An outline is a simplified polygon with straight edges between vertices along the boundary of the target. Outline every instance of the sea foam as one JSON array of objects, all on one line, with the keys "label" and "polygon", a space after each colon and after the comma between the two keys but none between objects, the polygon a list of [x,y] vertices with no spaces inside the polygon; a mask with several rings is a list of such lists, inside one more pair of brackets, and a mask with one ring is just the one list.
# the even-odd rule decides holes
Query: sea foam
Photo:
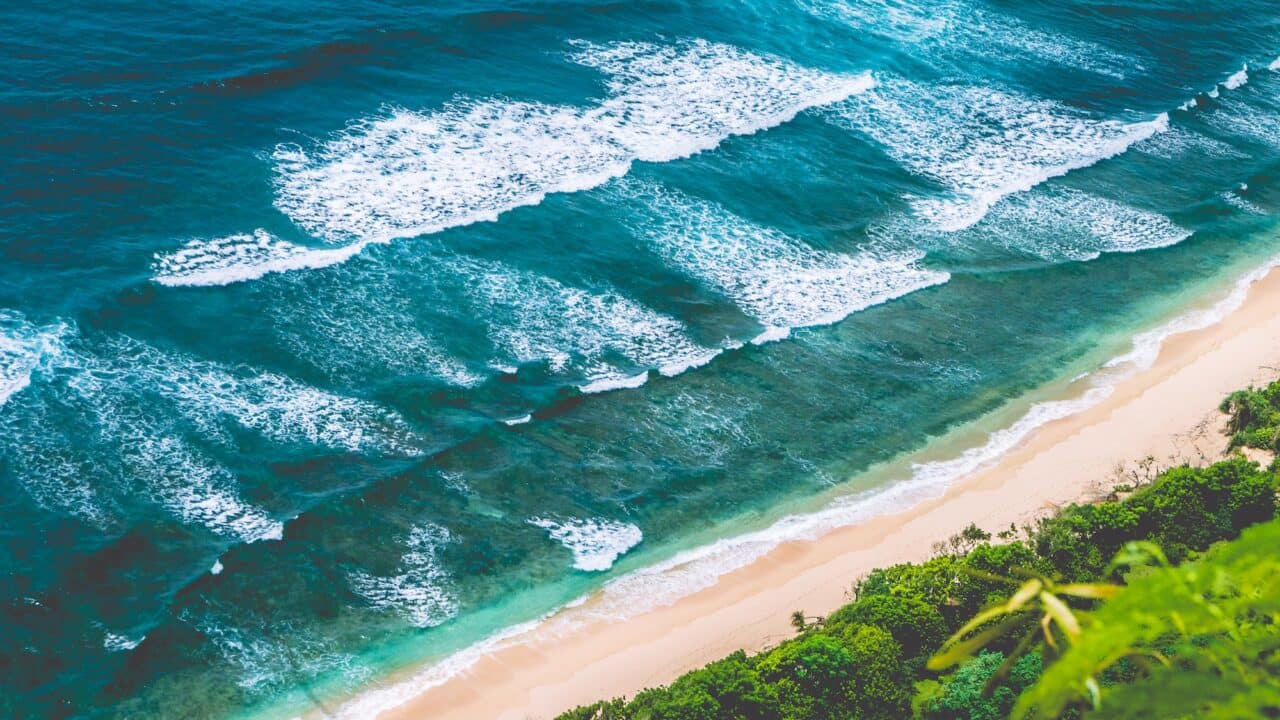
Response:
[{"label": "sea foam", "polygon": [[173,354],[123,336],[88,341],[68,324],[51,334],[28,330],[23,337],[40,339],[57,352],[46,352],[40,362],[49,368],[48,377],[24,393],[23,402],[0,413],[0,457],[13,469],[30,496],[42,507],[106,529],[126,518],[138,504],[154,504],[178,520],[241,543],[281,538],[283,525],[242,498],[237,476],[197,446],[236,445],[225,431],[229,422],[285,445],[308,443],[340,450],[416,455],[415,435],[398,415],[366,401],[339,396],[285,378]]},{"label": "sea foam", "polygon": [[302,269],[322,268],[343,262],[360,252],[366,243],[356,242],[335,248],[309,247],[284,240],[262,229],[253,232],[209,239],[192,239],[179,250],[158,256],[153,266],[153,281],[166,286],[215,286],[257,279],[269,274]]},{"label": "sea foam", "polygon": [[665,162],[714,148],[727,137],[752,133],[786,122],[805,109],[840,101],[873,85],[868,73],[849,75],[808,69],[776,57],[751,53],[726,45],[698,40],[664,46],[647,43],[575,44],[569,59],[604,72],[608,94],[595,106],[568,106],[496,98],[459,100],[429,113],[398,109],[351,123],[343,132],[314,146],[282,145],[274,151],[276,206],[302,230],[337,247],[311,248],[277,238],[262,230],[211,240],[194,240],[176,252],[156,257],[155,281],[170,285],[224,284],[257,278],[269,273],[342,263],[371,243],[415,236],[496,218],[511,209],[540,203],[547,194],[588,190],[627,173],[635,160]]},{"label": "sea foam", "polygon": [[559,542],[573,555],[575,569],[591,572],[609,570],[617,558],[641,542],[644,536],[639,528],[633,524],[601,519],[587,519],[571,518],[562,520],[534,517],[527,522],[547,531],[550,538]]},{"label": "sea foam", "polygon": [[[272,285],[268,292],[272,302],[281,307],[295,305],[307,308],[305,312],[281,312],[272,319],[283,342],[298,357],[317,366],[328,375],[356,386],[384,373],[400,376],[425,375],[459,387],[472,387],[484,381],[487,374],[451,354],[438,332],[431,328],[428,313],[443,304],[420,286],[405,288],[381,263],[359,262],[332,269],[322,274],[297,274]],[[415,282],[430,274],[426,268],[421,275],[410,273]]]},{"label": "sea foam", "polygon": [[946,0],[924,4],[900,0],[798,0],[798,4],[812,15],[852,27],[861,32],[885,37],[915,49],[921,54],[958,63],[996,59],[1012,64],[1034,61],[1071,69],[1078,69],[1119,79],[1144,68],[1138,59],[1092,42],[1044,31],[1004,13],[959,0]]},{"label": "sea foam", "polygon": [[954,250],[961,247],[979,248],[994,247],[1055,262],[1092,260],[1104,253],[1135,252],[1175,245],[1193,234],[1159,213],[1133,207],[1117,201],[1065,187],[1042,186],[1031,191],[1006,197],[993,206],[983,220],[970,228],[954,233],[935,233],[936,237],[912,227],[896,231],[891,226],[885,230],[890,236],[899,231],[910,236],[910,242],[932,243]]},{"label": "sea foam", "polygon": [[[687,368],[699,366],[717,351],[695,344],[680,321],[650,309],[608,287],[588,289],[567,285],[554,279],[498,263],[471,258],[458,258],[443,265],[451,276],[462,280],[476,316],[487,319],[492,344],[505,356],[502,361],[520,364],[544,361],[554,373],[572,369],[585,378],[584,391],[594,392],[643,384],[646,368]],[[636,367],[618,367],[611,358],[620,358]]]},{"label": "sea foam", "polygon": [[999,199],[1027,190],[1047,180],[1119,155],[1135,144],[1169,128],[1168,114],[1137,122],[1098,119],[1057,102],[990,88],[952,85],[925,86],[903,79],[883,80],[875,90],[839,106],[830,113],[834,121],[864,134],[885,148],[886,152],[911,172],[944,185],[951,192],[951,198],[918,198],[911,203],[916,213],[941,231],[957,231],[978,223]]},{"label": "sea foam", "polygon": [[7,400],[30,384],[32,374],[40,364],[50,357],[61,353],[63,338],[70,328],[65,324],[58,324],[45,327],[39,327],[27,321],[22,314],[9,310],[0,310],[0,407],[4,406]]},{"label": "sea foam", "polygon": [[753,223],[711,203],[649,183],[627,183],[622,191],[642,203],[643,209],[635,215],[633,232],[647,239],[669,264],[699,280],[733,301],[738,307],[767,328],[752,341],[758,343],[784,338],[792,328],[831,324],[869,307],[948,280],[948,273],[918,267],[922,254],[877,255],[870,252],[847,254],[818,250],[775,229]]},{"label": "sea foam", "polygon": [[1228,77],[1222,84],[1225,89],[1230,90],[1238,89],[1247,83],[1249,79],[1248,66],[1246,63],[1241,69]]},{"label": "sea foam", "polygon": [[348,574],[348,581],[352,589],[373,607],[395,611],[412,625],[419,627],[431,627],[442,623],[458,613],[458,603],[452,592],[452,582],[439,557],[442,548],[455,540],[446,527],[429,524],[413,528],[405,542],[408,548],[402,556],[400,572],[394,575],[376,575],[361,570]]}]

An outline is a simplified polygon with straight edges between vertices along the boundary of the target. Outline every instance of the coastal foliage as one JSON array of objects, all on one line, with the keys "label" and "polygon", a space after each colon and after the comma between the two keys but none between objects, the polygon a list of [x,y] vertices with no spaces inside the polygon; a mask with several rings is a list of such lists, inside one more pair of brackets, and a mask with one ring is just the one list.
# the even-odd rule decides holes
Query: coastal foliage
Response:
[{"label": "coastal foliage", "polygon": [[1252,387],[1234,392],[1222,401],[1219,409],[1229,415],[1228,430],[1232,447],[1251,447],[1275,452],[1280,444],[1280,381],[1276,381],[1261,389]]},{"label": "coastal foliage", "polygon": [[[1156,692],[1184,669],[1220,679],[1223,694],[1236,703],[1232,688],[1262,671],[1246,670],[1248,652],[1264,652],[1275,671],[1276,611],[1245,590],[1258,579],[1245,570],[1245,555],[1217,549],[1196,561],[1197,554],[1275,516],[1277,475],[1240,456],[1204,468],[1172,467],[1122,500],[1070,506],[1019,531],[1002,533],[1000,543],[973,526],[937,548],[941,553],[927,561],[877,569],[854,586],[855,600],[819,621],[796,623],[798,636],[753,657],[741,652],[687,674],[666,687],[645,690],[629,701],[618,699],[570,710],[559,720],[805,720],[921,717],[925,720],[985,720],[1012,716],[1077,717],[1093,710],[1101,684],[1108,688],[1107,713],[1119,713],[1147,692]],[[1209,592],[1235,626],[1211,626],[1212,610],[1190,611],[1197,593]],[[1250,533],[1244,540],[1257,550],[1269,537]],[[1142,548],[1153,558],[1160,547],[1159,562],[1136,562]],[[1220,556],[1228,563],[1221,572],[1205,564]],[[1202,645],[1213,652],[1192,656],[1185,649]],[[1152,716],[1139,712],[1105,717]]]},{"label": "coastal foliage", "polygon": [[1171,565],[1155,545],[1133,542],[1117,559],[1118,565],[1130,568],[1128,585],[1096,610],[1080,614],[1084,631],[1045,671],[1043,677],[1020,697],[1013,717],[1056,718],[1072,707],[1088,708],[1090,718],[1253,718],[1280,717],[1280,552],[1280,522],[1271,521],[1246,530],[1238,540],[1217,545],[1200,557],[1179,566]]}]

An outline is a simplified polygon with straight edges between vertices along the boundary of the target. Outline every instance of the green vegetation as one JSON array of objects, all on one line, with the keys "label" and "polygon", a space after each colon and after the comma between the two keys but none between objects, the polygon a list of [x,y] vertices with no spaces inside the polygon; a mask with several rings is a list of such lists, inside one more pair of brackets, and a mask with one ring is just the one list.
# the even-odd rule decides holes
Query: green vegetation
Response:
[{"label": "green vegetation", "polygon": [[1261,389],[1252,388],[1236,391],[1223,400],[1219,409],[1229,415],[1228,431],[1231,437],[1231,447],[1251,447],[1275,452],[1280,442],[1280,381],[1276,381]]},{"label": "green vegetation", "polygon": [[[1231,718],[1280,717],[1280,521],[1275,521],[1277,473],[1237,455],[1205,468],[1177,467],[1165,471],[1121,500],[1070,506],[1032,526],[1001,532],[998,543],[974,525],[938,547],[931,560],[876,570],[853,586],[854,600],[823,619],[794,615],[798,636],[753,657],[740,652],[685,675],[666,687],[645,690],[629,701],[616,699],[568,711],[559,720],[842,720],[916,717],[925,720],[991,720],[1008,717],[1198,717]],[[1280,397],[1280,384],[1233,394],[1222,406],[1232,417],[1233,444],[1253,444],[1249,438],[1274,438],[1280,411],[1271,401]]]}]

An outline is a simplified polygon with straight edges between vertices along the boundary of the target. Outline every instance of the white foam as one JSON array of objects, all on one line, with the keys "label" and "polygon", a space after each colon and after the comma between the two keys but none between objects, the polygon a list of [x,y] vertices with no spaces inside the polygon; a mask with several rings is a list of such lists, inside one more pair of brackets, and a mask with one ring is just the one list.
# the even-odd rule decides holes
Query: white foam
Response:
[{"label": "white foam", "polygon": [[126,462],[133,476],[147,486],[152,497],[182,521],[203,526],[220,535],[234,537],[247,544],[261,540],[277,540],[282,537],[283,523],[273,519],[263,511],[246,503],[239,497],[234,476],[199,455],[176,438],[156,436],[146,429],[136,428],[128,432],[124,449]]},{"label": "white foam", "polygon": [[110,652],[122,652],[131,650],[137,647],[145,639],[145,635],[136,639],[120,634],[110,632],[106,632],[104,637],[103,648]]},{"label": "white foam", "polygon": [[527,635],[540,627],[555,615],[554,611],[537,619],[505,628],[476,643],[416,671],[410,678],[396,683],[367,690],[345,702],[333,711],[332,717],[341,720],[367,720],[401,705],[429,689],[437,687],[466,672],[485,657],[504,648],[519,644]]},{"label": "white foam", "polygon": [[305,231],[339,247],[309,248],[275,238],[264,231],[195,243],[156,260],[156,281],[169,285],[220,284],[256,278],[268,273],[327,266],[344,261],[373,242],[385,242],[497,218],[502,212],[540,203],[548,193],[584,191],[627,173],[635,160],[664,162],[714,148],[729,136],[753,133],[788,121],[805,109],[845,99],[872,86],[869,74],[848,75],[807,69],[776,57],[750,53],[727,45],[694,40],[669,46],[631,42],[608,45],[577,43],[569,59],[606,72],[608,95],[594,106],[575,106],[515,101],[503,98],[463,99],[429,113],[398,109],[351,123],[344,131],[312,148],[286,144],[275,149],[276,206]]},{"label": "white foam", "polygon": [[831,324],[861,310],[948,280],[949,274],[917,267],[921,253],[879,256],[866,252],[852,255],[818,250],[775,229],[755,224],[714,204],[651,184],[629,183],[625,192],[646,202],[644,211],[636,215],[633,231],[646,238],[669,263],[722,293],[768,329],[751,341],[757,344],[787,337],[791,328]]},{"label": "white foam", "polygon": [[1275,109],[1248,102],[1238,96],[1223,99],[1205,119],[1208,124],[1225,135],[1245,138],[1268,145],[1275,149],[1280,149],[1280,123],[1276,122]]},{"label": "white foam", "polygon": [[[1184,126],[1172,126],[1169,131],[1156,134],[1134,145],[1134,150],[1146,154],[1164,159],[1181,159],[1189,153],[1197,153],[1216,159],[1228,158],[1243,159],[1248,157],[1247,153],[1240,152],[1227,143],[1194,131]],[[1188,101],[1194,110],[1195,100]]]},{"label": "white foam", "polygon": [[798,4],[813,15],[851,26],[860,32],[886,37],[917,49],[919,55],[934,58],[941,57],[954,62],[970,62],[975,58],[1021,64],[1029,60],[1047,62],[1065,68],[1081,69],[1118,79],[1144,68],[1136,59],[1092,42],[1046,32],[1004,13],[957,0],[945,0],[923,4],[902,0],[798,0]]},{"label": "white foam", "polygon": [[643,386],[649,378],[648,371],[629,376],[603,376],[578,387],[585,394],[600,393],[623,389],[633,389]]},{"label": "white foam", "polygon": [[296,355],[313,363],[333,377],[341,378],[352,384],[367,383],[370,376],[385,373],[432,376],[459,387],[472,387],[484,381],[485,375],[475,371],[449,353],[435,333],[425,327],[411,298],[424,292],[420,286],[411,291],[397,284],[385,267],[370,268],[368,263],[356,263],[329,272],[326,277],[294,276],[275,284],[272,289],[280,306],[294,305],[307,307],[307,312],[278,313],[274,320],[283,339]]},{"label": "white foam", "polygon": [[1179,109],[1186,111],[1194,111],[1199,109],[1202,105],[1200,98],[1205,97],[1216,100],[1222,98],[1222,90],[1236,90],[1249,82],[1248,64],[1246,62],[1240,70],[1233,73],[1220,83],[1216,83],[1209,91],[1188,100],[1180,105]]},{"label": "white foam", "polygon": [[791,334],[791,328],[785,327],[769,326],[750,340],[750,344],[758,346],[787,339]]},{"label": "white foam", "polygon": [[174,252],[157,254],[153,266],[153,281],[166,286],[216,286],[257,279],[269,274],[302,269],[316,269],[342,263],[360,252],[367,243],[358,241],[334,248],[307,247],[281,239],[262,229],[257,229],[252,234],[241,233],[219,238],[190,240],[180,249]]},{"label": "white foam", "polygon": [[647,308],[607,287],[591,290],[568,286],[554,279],[491,262],[461,258],[446,267],[452,276],[463,279],[463,290],[470,296],[476,315],[489,321],[489,336],[496,347],[516,364],[545,361],[555,373],[572,368],[585,377],[584,390],[592,391],[635,386],[645,378],[643,373],[637,375],[634,368],[616,367],[615,358],[642,368],[695,367],[706,360],[709,350],[692,341],[682,322]]},{"label": "white foam", "polygon": [[[243,499],[236,476],[197,447],[207,442],[232,444],[228,421],[286,445],[306,442],[352,452],[374,450],[406,455],[419,454],[416,437],[397,414],[365,401],[342,397],[283,378],[168,353],[125,337],[112,337],[90,345],[68,327],[59,331],[56,352],[45,352],[41,361],[49,370],[48,377],[20,408],[0,414],[0,453],[33,499],[47,510],[75,516],[101,528],[111,528],[122,516],[119,510],[152,501],[178,520],[244,543],[282,537],[283,524]],[[172,420],[170,409],[190,419],[190,423]]]},{"label": "white foam", "polygon": [[529,523],[547,531],[550,538],[559,542],[572,553],[575,569],[591,572],[605,571],[611,568],[617,558],[641,542],[643,538],[640,528],[633,524],[601,519],[588,519],[570,518],[562,520],[535,517],[528,519]]},{"label": "white foam", "polygon": [[1230,190],[1220,193],[1220,197],[1226,202],[1232,206],[1246,213],[1257,215],[1268,215],[1265,210],[1246,198],[1243,193],[1248,188],[1242,187],[1236,190]]},{"label": "white foam", "polygon": [[604,71],[610,96],[600,105],[612,136],[636,160],[666,162],[711,149],[728,137],[753,133],[788,122],[805,109],[837,102],[873,87],[874,82],[868,73],[846,75],[806,69],[780,58],[747,52],[731,46],[701,40],[664,46],[640,42],[623,42],[606,45],[576,43],[578,50],[570,57],[580,63]]},{"label": "white foam", "polygon": [[1228,90],[1234,90],[1246,84],[1249,80],[1248,67],[1247,62],[1241,69],[1228,77],[1221,85]]},{"label": "white foam", "polygon": [[886,152],[911,172],[944,185],[951,192],[951,198],[918,198],[912,203],[916,213],[942,231],[957,231],[973,225],[1001,198],[1029,189],[1045,181],[1116,156],[1135,144],[1168,129],[1169,117],[1164,113],[1150,120],[1134,122],[1098,119],[1057,102],[989,88],[948,85],[923,86],[904,79],[882,81],[877,89],[836,108],[831,115],[838,122],[867,135],[884,147]]},{"label": "white foam", "polygon": [[486,656],[512,646],[559,637],[593,620],[620,621],[674,602],[715,584],[722,576],[747,565],[788,541],[818,538],[832,530],[860,522],[940,496],[955,481],[998,460],[1040,426],[1095,406],[1113,392],[1114,383],[1137,369],[1149,366],[1163,341],[1174,334],[1207,327],[1241,305],[1251,285],[1280,264],[1280,255],[1242,277],[1230,293],[1208,310],[1190,312],[1153,331],[1135,336],[1133,350],[1108,362],[1085,393],[1075,399],[1037,403],[1013,425],[991,434],[984,445],[967,451],[955,459],[914,465],[910,479],[883,489],[840,498],[815,513],[786,516],[765,529],[722,540],[677,554],[668,560],[609,581],[599,593],[581,597],[537,619],[508,628],[423,669],[404,681],[365,692],[339,708],[335,717],[346,719],[371,717],[402,704],[462,674]]},{"label": "white foam", "polygon": [[705,353],[675,360],[659,366],[658,370],[660,374],[666,377],[673,377],[689,370],[707,365],[724,351],[724,348],[708,349]]},{"label": "white foam", "polygon": [[441,624],[458,613],[458,603],[451,590],[452,582],[439,557],[440,550],[454,539],[446,527],[430,524],[413,528],[405,541],[408,547],[401,559],[401,573],[390,576],[375,575],[362,571],[354,571],[347,576],[353,590],[376,608],[394,610],[415,627],[431,627]]},{"label": "white foam", "polygon": [[949,233],[931,240],[939,244],[953,247],[967,245],[981,247],[992,245],[1052,261],[1070,260],[1081,261],[1095,259],[1103,253],[1144,251],[1174,245],[1190,237],[1192,232],[1179,226],[1161,214],[1136,208],[1114,200],[1063,187],[1042,187],[1029,192],[1007,197],[995,205],[981,222],[959,233]]},{"label": "white foam", "polygon": [[4,406],[11,397],[28,386],[33,372],[48,358],[62,353],[62,342],[69,329],[65,323],[40,328],[27,321],[23,315],[14,311],[0,309],[0,407]]},{"label": "white foam", "polygon": [[422,453],[416,436],[398,413],[367,401],[335,394],[274,373],[253,371],[247,368],[229,368],[213,362],[164,353],[131,340],[121,342],[120,356],[134,356],[136,361],[128,370],[139,376],[136,380],[174,401],[177,408],[212,437],[222,436],[221,421],[227,419],[282,444],[304,443],[351,452],[389,452],[410,456]]}]

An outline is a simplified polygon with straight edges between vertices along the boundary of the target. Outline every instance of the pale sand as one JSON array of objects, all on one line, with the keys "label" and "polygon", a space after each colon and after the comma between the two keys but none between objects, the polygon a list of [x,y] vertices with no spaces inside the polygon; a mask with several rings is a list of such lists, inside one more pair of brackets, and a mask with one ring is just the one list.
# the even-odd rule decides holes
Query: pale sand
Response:
[{"label": "pale sand", "polygon": [[876,567],[928,558],[932,545],[974,521],[991,532],[1028,521],[1064,503],[1089,498],[1116,483],[1117,466],[1152,456],[1162,465],[1212,461],[1224,453],[1223,416],[1214,409],[1227,392],[1280,375],[1270,364],[1280,364],[1280,272],[1274,271],[1253,285],[1243,305],[1213,327],[1169,337],[1152,367],[1119,382],[1111,396],[1092,408],[1041,427],[994,466],[959,481],[942,496],[902,512],[831,532],[816,540],[787,542],[743,569],[724,575],[715,585],[666,606],[617,623],[597,621],[556,637],[542,637],[535,629],[529,642],[495,651],[462,674],[379,717],[421,720],[544,720],[574,706],[659,685],[738,649],[759,650],[793,634],[788,616],[799,608],[814,616],[841,606],[851,582]]}]

